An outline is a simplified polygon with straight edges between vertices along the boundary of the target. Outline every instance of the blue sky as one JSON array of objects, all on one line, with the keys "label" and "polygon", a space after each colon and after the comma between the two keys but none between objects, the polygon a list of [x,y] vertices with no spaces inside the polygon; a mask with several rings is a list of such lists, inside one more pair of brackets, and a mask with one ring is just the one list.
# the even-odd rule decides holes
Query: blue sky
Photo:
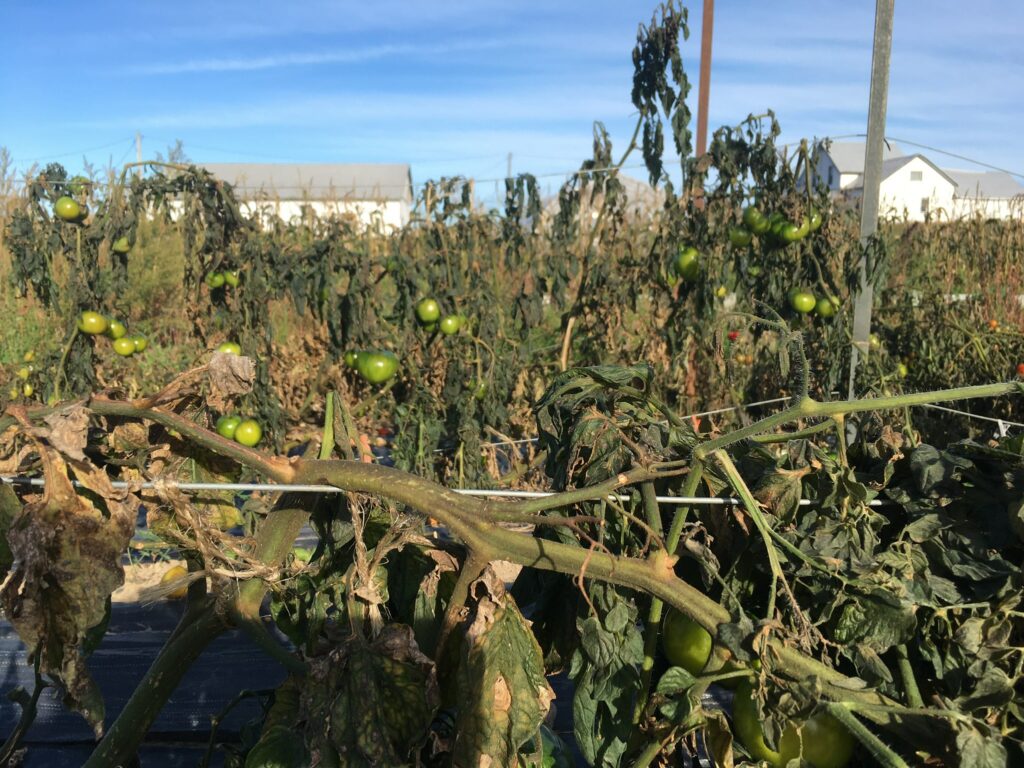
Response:
[{"label": "blue sky", "polygon": [[[649,20],[655,4],[628,0],[379,0],[375,2],[181,0],[173,3],[0,0],[0,141],[20,168],[54,159],[77,171],[85,158],[98,166],[134,159],[134,133],[141,132],[146,157],[180,139],[194,161],[410,162],[416,183],[443,175],[465,175],[487,180],[504,176],[509,151],[514,172],[552,173],[541,181],[552,189],[590,153],[593,120],[603,120],[620,150],[635,120],[629,98],[637,24]],[[1008,0],[897,0],[887,133],[1024,173],[1024,45],[1024,3]],[[710,129],[772,107],[782,124],[784,141],[865,131],[874,5],[867,0],[719,0],[716,10]],[[690,40],[684,44],[684,66],[697,84],[701,2],[692,1]],[[967,162],[931,155],[943,167],[970,167]]]}]

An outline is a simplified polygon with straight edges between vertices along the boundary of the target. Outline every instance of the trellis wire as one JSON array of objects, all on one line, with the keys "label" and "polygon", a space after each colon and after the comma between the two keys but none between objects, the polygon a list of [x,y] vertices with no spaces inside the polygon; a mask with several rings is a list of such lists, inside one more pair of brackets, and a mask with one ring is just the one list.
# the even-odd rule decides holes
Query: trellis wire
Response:
[{"label": "trellis wire", "polygon": [[[125,481],[111,481],[112,488],[137,490],[161,488],[185,491],[223,491],[250,492],[254,491],[308,493],[347,493],[346,489],[330,485],[265,483],[224,483],[172,482],[168,481],[132,483]],[[449,489],[454,492],[465,496],[504,498],[543,498],[555,496],[557,492],[483,489]],[[738,505],[742,503],[741,499],[730,497],[703,497],[657,496],[656,500],[660,503],[679,505]],[[34,487],[44,487],[45,479],[14,476],[0,476],[0,482],[12,485],[24,485]],[[631,496],[619,494],[609,494],[607,498],[627,502]],[[820,502],[801,498],[800,505],[811,506]],[[881,506],[886,503],[883,499],[870,501],[869,506]],[[83,487],[79,481],[73,481],[74,487]]]}]

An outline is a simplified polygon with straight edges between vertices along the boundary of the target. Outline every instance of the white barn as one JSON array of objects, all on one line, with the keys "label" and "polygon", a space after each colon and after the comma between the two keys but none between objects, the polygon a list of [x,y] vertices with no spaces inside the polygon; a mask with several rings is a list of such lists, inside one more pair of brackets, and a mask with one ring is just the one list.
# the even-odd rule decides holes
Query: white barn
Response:
[{"label": "white barn", "polygon": [[[947,220],[980,216],[991,218],[1005,218],[1021,215],[1024,210],[1024,188],[1007,174],[992,172],[980,173],[942,169],[922,154],[906,155],[897,144],[885,144],[883,152],[883,165],[879,209],[880,216],[914,221]],[[863,193],[864,142],[832,142],[827,149],[819,143],[815,174],[838,197],[857,201]]]},{"label": "white barn", "polygon": [[334,215],[354,217],[362,227],[380,227],[386,231],[403,227],[409,222],[413,199],[413,191],[410,166],[406,164],[306,164],[262,163],[203,163],[203,167],[216,177],[232,185],[244,212],[257,215],[264,220],[274,216],[285,221],[301,220],[308,212],[323,218]]}]

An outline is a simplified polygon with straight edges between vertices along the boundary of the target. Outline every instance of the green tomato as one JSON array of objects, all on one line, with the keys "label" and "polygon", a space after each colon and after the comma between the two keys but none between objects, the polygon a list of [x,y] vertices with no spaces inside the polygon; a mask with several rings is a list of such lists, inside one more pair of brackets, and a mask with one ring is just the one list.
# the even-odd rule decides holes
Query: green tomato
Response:
[{"label": "green tomato", "polygon": [[678,254],[674,262],[675,270],[684,280],[691,281],[697,278],[700,272],[699,252],[692,246],[681,246]]},{"label": "green tomato", "polygon": [[702,626],[675,609],[670,609],[664,621],[662,636],[662,645],[666,656],[672,665],[684,668],[694,676],[701,673],[711,656],[714,638]]},{"label": "green tomato", "polygon": [[31,370],[28,366],[23,366],[16,372],[16,376],[24,380],[27,380],[31,374]]},{"label": "green tomato", "polygon": [[207,274],[205,281],[208,287],[212,289],[217,289],[221,287],[225,284],[225,275],[221,272],[212,272]]},{"label": "green tomato", "polygon": [[144,351],[148,346],[148,341],[145,336],[139,334],[135,334],[131,338],[135,346],[135,351],[140,352]]},{"label": "green tomato", "polygon": [[242,351],[239,344],[232,342],[222,342],[216,349],[217,352],[236,355],[241,355]]},{"label": "green tomato", "polygon": [[823,220],[821,213],[816,208],[812,206],[808,216],[809,228],[810,232],[816,232],[822,226]]},{"label": "green tomato", "polygon": [[767,217],[755,206],[749,206],[744,209],[742,216],[742,220],[745,227],[754,234],[761,235],[767,233],[771,225]]},{"label": "green tomato", "polygon": [[822,297],[816,302],[815,311],[818,316],[825,318],[832,318],[836,313],[838,301],[833,302],[833,297]]},{"label": "green tomato", "polygon": [[242,420],[239,416],[222,416],[217,419],[215,426],[217,432],[223,437],[230,439],[234,439],[235,433]]},{"label": "green tomato", "polygon": [[119,254],[126,254],[130,251],[131,245],[127,237],[123,236],[114,241],[111,246],[112,251]]},{"label": "green tomato", "polygon": [[899,378],[903,379],[907,377],[909,373],[909,368],[904,362],[900,362],[897,367],[897,374]]},{"label": "green tomato", "polygon": [[89,335],[99,335],[105,333],[108,327],[108,319],[99,313],[92,311],[83,311],[78,320],[78,329],[82,332]]},{"label": "green tomato", "polygon": [[237,287],[240,282],[240,272],[237,270],[223,272],[224,282],[231,287]]},{"label": "green tomato", "polygon": [[786,221],[778,225],[777,231],[773,225],[773,233],[776,233],[779,239],[784,243],[788,244],[796,242],[803,238],[801,227],[791,222]]},{"label": "green tomato", "polygon": [[357,366],[357,362],[360,355],[360,351],[350,350],[344,353],[343,361],[346,366],[350,368],[354,368]]},{"label": "green tomato", "polygon": [[78,196],[87,192],[92,183],[88,178],[78,175],[71,178],[67,183],[67,190],[73,195]]},{"label": "green tomato", "polygon": [[399,365],[397,357],[391,351],[373,351],[361,353],[357,362],[357,370],[364,380],[372,384],[379,384],[387,381],[395,375]]},{"label": "green tomato", "polygon": [[133,339],[121,337],[113,341],[112,346],[115,352],[119,355],[126,357],[133,355],[135,353],[136,349],[135,343]]},{"label": "green tomato", "polygon": [[779,739],[778,750],[773,750],[767,745],[758,714],[751,681],[743,681],[737,686],[733,702],[733,719],[736,736],[753,758],[767,762],[773,768],[782,768],[799,757],[816,768],[844,768],[851,759],[854,746],[854,738],[842,724],[826,713],[816,714],[803,723],[790,722]]},{"label": "green tomato", "polygon": [[729,239],[732,245],[739,248],[748,246],[751,242],[753,236],[750,230],[742,226],[730,226],[728,232]]},{"label": "green tomato", "polygon": [[61,196],[54,204],[54,212],[57,217],[66,222],[77,222],[82,214],[82,206],[72,198],[67,196]]},{"label": "green tomato", "polygon": [[455,335],[460,329],[462,324],[459,317],[455,315],[447,315],[439,321],[438,326],[441,332],[446,335]]},{"label": "green tomato", "polygon": [[427,324],[438,321],[442,312],[439,304],[434,298],[423,298],[415,305],[415,311],[417,318],[421,324]]},{"label": "green tomato", "polygon": [[252,419],[241,420],[236,426],[233,437],[235,441],[247,447],[252,447],[260,442],[262,435],[262,429],[258,422]]},{"label": "green tomato", "polygon": [[793,309],[801,314],[806,314],[814,310],[817,305],[817,301],[812,293],[805,291],[797,291],[790,296],[790,303]]},{"label": "green tomato", "polygon": [[123,323],[115,319],[110,319],[109,321],[108,328],[106,332],[109,337],[115,340],[119,339],[125,336],[127,332],[127,330]]},{"label": "green tomato", "polygon": [[753,265],[748,267],[746,271],[748,276],[755,278],[761,275],[762,271],[762,267],[758,265]]}]

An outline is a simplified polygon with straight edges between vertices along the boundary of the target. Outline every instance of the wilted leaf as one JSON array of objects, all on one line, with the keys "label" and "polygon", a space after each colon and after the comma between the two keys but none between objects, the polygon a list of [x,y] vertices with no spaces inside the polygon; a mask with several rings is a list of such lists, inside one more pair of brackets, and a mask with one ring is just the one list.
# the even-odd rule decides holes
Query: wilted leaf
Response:
[{"label": "wilted leaf", "polygon": [[58,451],[68,457],[80,461],[85,461],[83,450],[87,444],[89,417],[85,407],[79,404],[68,406],[47,415],[43,421],[51,428],[41,435]]},{"label": "wilted leaf", "polygon": [[85,666],[86,644],[91,629],[105,621],[109,595],[124,582],[120,559],[134,531],[138,500],[126,492],[113,489],[106,474],[86,462],[70,460],[76,477],[106,509],[97,508],[73,488],[64,459],[55,451],[39,443],[37,447],[43,463],[45,489],[41,497],[23,506],[7,533],[14,563],[0,596],[4,611],[31,654],[41,653],[41,672],[55,677],[64,685],[68,702],[88,720],[98,735],[102,734],[104,713],[103,698]]},{"label": "wilted leaf", "polygon": [[515,603],[506,593],[489,567],[482,580],[476,582],[478,597],[466,631],[465,654],[458,671],[460,706],[453,760],[454,765],[490,768],[513,765],[518,751],[536,732],[549,709],[554,694],[545,677],[541,649]]},{"label": "wilted leaf", "polygon": [[307,712],[307,741],[312,746],[329,743],[339,754],[339,765],[348,768],[379,765],[398,766],[409,764],[409,754],[424,740],[438,703],[438,693],[433,663],[418,650],[410,627],[393,624],[386,626],[370,646],[359,638],[313,663],[303,693],[303,711]]},{"label": "wilted leaf", "polygon": [[223,411],[230,405],[233,397],[250,392],[257,374],[253,358],[215,351],[208,365],[208,376],[210,387],[206,402],[216,411]]}]

